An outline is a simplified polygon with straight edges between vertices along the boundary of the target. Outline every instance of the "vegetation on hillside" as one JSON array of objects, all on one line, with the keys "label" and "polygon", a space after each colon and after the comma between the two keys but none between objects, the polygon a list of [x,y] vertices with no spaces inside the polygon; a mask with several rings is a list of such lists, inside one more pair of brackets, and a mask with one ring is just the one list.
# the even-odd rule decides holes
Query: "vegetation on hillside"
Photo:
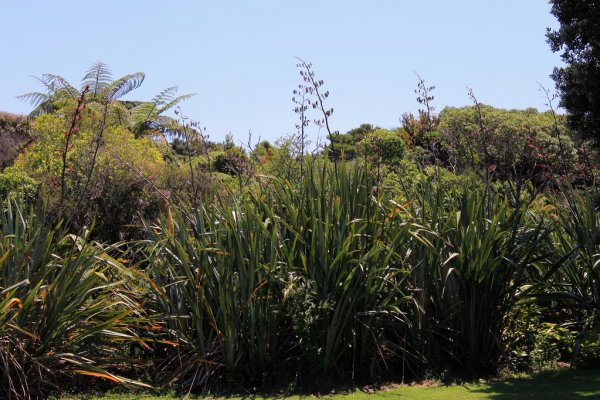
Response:
[{"label": "vegetation on hillside", "polygon": [[[387,129],[365,124],[342,135],[333,129],[324,82],[316,78],[312,65],[299,59],[302,82],[294,92],[297,133],[270,143],[265,141],[242,148],[229,137],[221,144],[210,141],[205,131],[178,110],[173,118],[162,114],[184,99],[169,88],[148,102],[125,102],[119,97],[139,86],[145,75],[138,73],[114,80],[103,63],[90,68],[79,90],[55,74],[40,78],[48,92],[24,96],[37,104],[28,127],[33,140],[0,175],[0,389],[4,397],[22,399],[72,388],[108,387],[113,384],[166,387],[180,391],[206,392],[294,387],[319,388],[338,383],[366,384],[436,376],[445,379],[491,375],[502,369],[533,372],[562,363],[578,366],[600,366],[600,218],[595,180],[598,169],[594,149],[565,125],[565,117],[550,111],[497,109],[480,103],[471,91],[472,106],[435,111],[433,89],[418,76],[417,99],[423,108],[417,115],[403,114],[400,126]],[[329,135],[327,145],[310,148],[306,136],[312,120]]]}]

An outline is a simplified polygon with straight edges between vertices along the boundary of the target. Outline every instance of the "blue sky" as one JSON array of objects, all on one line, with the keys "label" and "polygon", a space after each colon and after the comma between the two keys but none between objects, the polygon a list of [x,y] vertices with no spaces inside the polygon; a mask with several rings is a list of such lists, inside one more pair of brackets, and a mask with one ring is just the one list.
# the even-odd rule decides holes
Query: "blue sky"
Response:
[{"label": "blue sky", "polygon": [[[167,87],[178,84],[181,93],[196,93],[195,97],[182,104],[184,113],[204,126],[213,140],[221,140],[230,131],[237,142],[247,142],[249,129],[253,134],[253,142],[259,138],[272,140],[295,131],[296,116],[292,111],[292,91],[300,82],[295,56],[311,61],[315,71],[331,94],[327,101],[335,110],[331,120],[332,128],[344,132],[366,122],[388,128],[398,126],[402,113],[419,109],[414,94],[417,71],[428,83],[436,86],[434,102],[439,112],[444,106],[460,106],[469,104],[466,87],[472,88],[481,102],[504,108],[545,108],[545,98],[538,88],[538,82],[549,88],[554,87],[549,75],[560,62],[559,56],[551,52],[545,40],[545,28],[557,26],[546,0],[433,0],[425,1],[379,0],[364,1],[348,0],[236,0],[158,1],[146,0],[64,1],[0,0],[0,35],[2,39],[0,63],[0,110],[26,114],[32,107],[16,99],[17,95],[42,89],[29,76],[55,72],[76,85],[90,66],[97,61],[107,62],[116,77],[138,71],[146,72],[146,82],[127,98],[145,100]],[[313,139],[319,134],[314,126],[310,128]]]}]

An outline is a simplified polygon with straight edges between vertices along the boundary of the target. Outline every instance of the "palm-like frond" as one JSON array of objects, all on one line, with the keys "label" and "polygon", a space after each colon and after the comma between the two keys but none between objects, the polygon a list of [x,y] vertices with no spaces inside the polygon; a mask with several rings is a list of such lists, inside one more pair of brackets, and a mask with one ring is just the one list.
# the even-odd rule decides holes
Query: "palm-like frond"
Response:
[{"label": "palm-like frond", "polygon": [[33,117],[46,113],[51,112],[57,108],[54,103],[59,100],[75,100],[80,96],[80,92],[61,76],[53,74],[44,74],[40,77],[36,76],[31,77],[46,88],[46,93],[38,92],[30,92],[16,97],[23,101],[27,101],[35,107],[33,111],[29,115]]},{"label": "palm-like frond", "polygon": [[151,102],[142,102],[130,110],[131,117],[135,123],[141,122],[149,119],[152,115],[156,107],[155,103]]},{"label": "palm-like frond", "polygon": [[159,106],[165,104],[170,101],[173,100],[174,96],[178,90],[178,86],[172,86],[163,90],[155,96],[154,97],[151,101],[153,103],[157,106]]},{"label": "palm-like frond", "polygon": [[137,72],[133,74],[126,75],[120,78],[109,84],[106,88],[102,90],[101,97],[106,101],[115,100],[138,88],[143,82],[145,78],[145,74],[142,72]]},{"label": "palm-like frond", "polygon": [[188,94],[176,97],[175,94],[178,89],[176,85],[163,90],[159,93],[149,102],[144,102],[139,104],[131,110],[132,124],[132,128],[137,137],[145,136],[149,134],[155,134],[159,133],[161,136],[170,135],[181,136],[185,128],[174,118],[162,115],[166,111],[177,105],[179,103],[193,96],[193,94]]},{"label": "palm-like frond", "polygon": [[121,126],[125,127],[130,128],[134,122],[131,112],[122,102],[111,102],[109,110],[109,116],[111,123]]},{"label": "palm-like frond", "polygon": [[89,87],[92,96],[95,97],[103,90],[107,88],[112,82],[112,74],[108,66],[101,62],[97,62],[88,70],[82,80],[82,91],[85,87]]},{"label": "palm-like frond", "polygon": [[35,77],[34,78],[44,85],[49,91],[51,95],[67,95],[73,99],[77,99],[80,95],[80,91],[73,86],[64,78],[58,75],[54,74],[43,74],[41,78]]},{"label": "palm-like frond", "polygon": [[186,94],[177,97],[171,100],[171,101],[167,103],[159,109],[159,114],[172,108],[181,102],[186,100],[194,96],[196,94]]},{"label": "palm-like frond", "polygon": [[32,92],[17,96],[17,98],[23,101],[26,101],[33,105],[37,107],[40,104],[49,100],[49,95],[44,93],[38,92]]}]

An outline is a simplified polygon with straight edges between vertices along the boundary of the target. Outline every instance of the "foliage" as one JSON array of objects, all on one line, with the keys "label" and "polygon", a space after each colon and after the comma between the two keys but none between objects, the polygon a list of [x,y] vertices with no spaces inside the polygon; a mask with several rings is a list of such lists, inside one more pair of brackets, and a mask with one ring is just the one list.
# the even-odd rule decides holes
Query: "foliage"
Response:
[{"label": "foliage", "polygon": [[259,171],[283,180],[287,180],[291,182],[297,181],[301,176],[300,162],[305,162],[300,155],[295,137],[287,137],[279,138],[275,143],[275,145],[268,148],[263,147],[262,156],[258,155],[260,164]]},{"label": "foliage", "polygon": [[[600,220],[597,197],[590,188],[598,168],[583,141],[575,145],[561,115],[533,110],[502,110],[480,104],[470,91],[475,106],[434,111],[431,86],[418,76],[417,100],[424,107],[416,117],[405,113],[402,127],[388,130],[365,124],[343,135],[331,131],[324,101],[328,96],[309,63],[299,60],[303,82],[293,94],[299,119],[297,134],[244,151],[229,134],[221,145],[209,141],[203,129],[176,110],[180,123],[162,116],[181,100],[170,87],[148,102],[122,101],[119,97],[141,85],[142,73],[114,80],[104,64],[93,65],[84,78],[81,91],[54,74],[40,78],[48,93],[26,95],[39,105],[31,125],[32,141],[0,178],[0,194],[44,203],[49,213],[31,212],[12,200],[4,204],[0,228],[0,377],[0,387],[12,396],[43,395],[51,385],[61,389],[92,376],[116,382],[140,376],[158,386],[190,391],[249,390],[294,385],[320,388],[333,383],[371,383],[383,380],[492,374],[503,368],[539,370],[559,362],[593,365],[598,361]],[[323,151],[306,152],[309,106],[322,115],[315,122],[325,128],[331,142]],[[178,134],[172,142],[150,141],[150,137]],[[116,245],[107,248],[89,240],[92,236]]]},{"label": "foliage", "polygon": [[[220,205],[175,213],[174,225],[164,220],[151,247],[150,272],[157,294],[157,303],[165,315],[175,315],[169,324],[170,339],[179,342],[178,356],[170,367],[176,369],[175,375],[184,386],[206,388],[218,376],[229,382],[264,384],[266,379],[276,377],[289,379],[296,375],[302,382],[355,375],[367,376],[380,369],[385,370],[385,360],[391,355],[381,340],[386,325],[403,318],[398,309],[406,300],[399,285],[405,272],[398,254],[384,244],[412,241],[408,225],[381,226],[386,213],[377,203],[371,203],[368,186],[361,184],[366,177],[358,171],[339,170],[339,178],[335,178],[332,169],[325,167],[307,171],[308,175],[299,186],[266,182],[247,201],[231,207]],[[328,223],[334,219],[339,221],[338,227]]]},{"label": "foliage", "polygon": [[108,255],[102,247],[86,238],[63,233],[58,229],[48,229],[43,226],[43,216],[34,213],[18,202],[4,201],[0,212],[0,290],[2,294],[0,301],[0,387],[5,398],[20,398],[39,397],[49,390],[63,389],[80,381],[101,378],[112,382],[131,383],[128,379],[118,376],[114,368],[124,357],[126,348],[122,343],[139,341],[131,331],[134,322],[142,323],[137,317],[140,310],[130,292],[129,284],[124,278],[133,276],[126,268]]},{"label": "foliage", "polygon": [[65,145],[67,125],[66,119],[58,115],[46,114],[36,118],[32,124],[32,129],[35,140],[25,152],[21,153],[11,170],[18,174],[26,174],[39,183],[43,197],[54,214],[58,216],[67,215],[71,228],[77,229],[91,225],[96,216],[101,215],[96,224],[95,234],[106,240],[118,240],[123,227],[137,221],[138,213],[147,217],[155,216],[162,207],[162,201],[146,182],[156,180],[164,166],[162,155],[154,142],[147,138],[135,139],[133,134],[120,127],[108,127],[100,139],[102,143],[97,155],[95,168],[91,169],[90,158],[98,137],[88,130],[81,130],[72,138],[66,156],[67,165],[66,188],[67,197],[63,206],[68,212],[61,211],[61,205],[58,198],[62,165],[60,154]]},{"label": "foliage", "polygon": [[600,18],[600,4],[593,0],[550,0],[552,7],[551,12],[557,19],[560,25],[559,29],[554,31],[549,29],[547,34],[548,42],[553,52],[562,52],[561,57],[566,65],[562,67],[556,67],[552,75],[561,96],[561,104],[569,113],[567,119],[570,125],[584,137],[594,139],[597,145],[600,138],[600,114],[598,110],[600,106],[600,31],[597,27],[597,22]]},{"label": "foliage", "polygon": [[553,113],[549,112],[541,113],[534,109],[520,110],[504,110],[478,104],[474,106],[459,108],[445,108],[440,115],[440,131],[442,135],[442,147],[448,155],[447,166],[457,172],[474,171],[483,177],[504,180],[513,185],[515,197],[530,181],[537,186],[552,185],[573,173],[572,167],[577,159],[577,154],[573,143],[561,121],[558,126]]},{"label": "foliage", "polygon": [[20,115],[13,114],[0,111],[0,131],[8,131],[13,132],[22,133],[26,134],[29,130],[28,122],[26,118]]},{"label": "foliage", "polygon": [[473,372],[492,371],[498,367],[498,361],[504,350],[499,338],[510,312],[521,295],[521,289],[540,254],[541,246],[550,233],[549,228],[540,222],[526,218],[525,210],[511,207],[499,196],[480,190],[474,185],[466,185],[462,188],[446,191],[441,187],[433,188],[427,183],[412,206],[415,210],[412,215],[419,215],[417,222],[436,234],[431,239],[431,248],[415,248],[415,256],[422,260],[414,274],[413,287],[417,289],[415,297],[423,311],[415,325],[421,327],[415,334],[416,345],[422,348],[429,362],[442,367],[445,363],[447,368]]},{"label": "foliage", "polygon": [[87,106],[86,111],[87,127],[111,125],[124,127],[132,131],[136,137],[151,136],[165,139],[167,135],[180,135],[183,128],[177,120],[164,114],[175,107],[181,102],[192,96],[188,94],[176,97],[177,86],[166,88],[149,101],[144,102],[136,101],[124,101],[118,100],[135,89],[139,88],[145,79],[145,74],[141,72],[126,75],[114,80],[112,73],[106,64],[99,62],[90,67],[82,79],[81,88],[78,89],[61,76],[53,74],[44,74],[40,77],[33,77],[45,88],[46,92],[32,92],[19,96],[23,101],[28,101],[36,107],[29,115],[33,117],[47,113],[71,114],[76,105],[79,98],[83,97]]},{"label": "foliage", "polygon": [[218,153],[212,162],[212,167],[214,171],[231,175],[237,175],[249,171],[249,165],[247,156],[243,150],[237,146],[233,146],[222,152]]},{"label": "foliage", "polygon": [[332,143],[329,144],[326,150],[329,158],[332,160],[340,159],[347,160],[352,160],[356,158],[358,154],[357,148],[357,144],[369,134],[380,128],[374,127],[370,124],[361,124],[360,126],[351,130],[344,134],[337,134],[331,138]]},{"label": "foliage", "polygon": [[371,159],[379,163],[383,163],[392,165],[398,163],[404,155],[406,147],[405,143],[401,136],[396,132],[384,129],[378,129],[366,135],[358,144],[359,153],[363,155],[367,158]]},{"label": "foliage", "polygon": [[11,196],[13,197],[22,198],[29,202],[33,201],[37,196],[38,190],[38,186],[36,181],[23,172],[8,169],[1,173],[0,174],[0,198],[5,199]]}]

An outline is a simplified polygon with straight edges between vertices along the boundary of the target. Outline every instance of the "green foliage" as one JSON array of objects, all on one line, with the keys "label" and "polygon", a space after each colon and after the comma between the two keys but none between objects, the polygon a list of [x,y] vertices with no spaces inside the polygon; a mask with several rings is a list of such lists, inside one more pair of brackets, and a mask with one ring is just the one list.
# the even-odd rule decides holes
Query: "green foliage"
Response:
[{"label": "green foliage", "polygon": [[353,129],[344,134],[337,134],[331,137],[333,144],[329,144],[325,150],[327,153],[330,160],[352,160],[356,158],[358,154],[357,145],[362,140],[369,134],[380,128],[374,127],[370,124],[362,124],[357,128]]},{"label": "green foliage", "polygon": [[[576,176],[582,162],[560,115],[533,110],[501,110],[476,103],[474,107],[447,108],[438,116],[433,113],[431,90],[419,76],[418,101],[427,108],[416,117],[405,113],[402,129],[385,130],[365,124],[343,135],[333,135],[327,153],[308,155],[301,135],[259,144],[248,156],[228,135],[222,146],[206,141],[194,122],[179,125],[162,114],[183,99],[170,87],[147,103],[117,100],[141,84],[144,74],[134,74],[115,80],[104,64],[95,64],[84,77],[85,95],[56,74],[41,77],[46,94],[30,94],[41,114],[31,124],[33,141],[0,177],[0,196],[39,200],[49,208],[46,215],[27,213],[19,203],[5,202],[0,227],[0,387],[14,397],[44,394],[50,385],[61,389],[89,376],[125,383],[116,373],[152,379],[158,385],[207,392],[225,387],[258,388],[289,385],[320,386],[336,382],[367,383],[388,379],[494,373],[503,367],[540,370],[559,362],[594,365],[598,362],[600,218],[595,195],[561,185],[593,182],[593,163],[582,179]],[[326,111],[309,65],[302,62],[306,93],[318,96],[309,103],[323,110],[323,125],[333,110]],[[120,246],[111,258],[104,247],[89,240],[93,236]],[[170,133],[183,135],[168,143],[148,139]],[[302,97],[298,110],[304,125],[306,100]]]},{"label": "green foliage", "polygon": [[228,382],[264,384],[266,379],[293,379],[296,375],[303,383],[353,376],[367,376],[385,372],[387,359],[392,356],[393,338],[386,345],[385,332],[390,325],[401,324],[405,317],[400,310],[408,300],[400,285],[410,269],[404,267],[399,246],[407,245],[415,239],[407,224],[383,224],[388,211],[371,198],[367,175],[357,170],[347,170],[340,165],[337,176],[328,166],[307,170],[307,176],[297,185],[268,179],[244,202],[231,206],[222,203],[193,210],[174,211],[174,223],[164,219],[152,242],[149,271],[157,296],[156,301],[163,313],[176,317],[167,319],[169,340],[176,340],[179,346],[171,367],[182,385],[206,389],[212,380],[220,377]]},{"label": "green foliage", "polygon": [[548,181],[555,182],[560,177],[564,177],[572,173],[572,169],[577,159],[575,148],[563,124],[563,120],[550,112],[540,113],[533,109],[521,110],[508,110],[498,109],[488,106],[479,105],[470,107],[456,108],[445,108],[440,115],[440,131],[442,135],[442,146],[448,157],[446,164],[455,171],[460,172],[471,170],[481,174],[488,174],[495,179],[508,180],[518,187],[530,181],[539,185]]},{"label": "green foliage", "polygon": [[27,201],[32,201],[36,198],[38,191],[38,185],[36,181],[23,172],[8,169],[1,173],[0,174],[0,198],[3,199],[10,197],[22,198]]},{"label": "green foliage", "polygon": [[400,135],[396,132],[384,129],[378,129],[370,133],[369,133],[358,143],[359,153],[378,162],[392,165],[398,163],[404,155],[406,148],[405,142]]},{"label": "green foliage", "polygon": [[249,167],[248,157],[242,149],[236,146],[233,146],[228,148],[224,151],[217,154],[211,164],[213,171],[235,176],[248,171]]},{"label": "green foliage", "polygon": [[431,239],[431,248],[415,248],[415,257],[422,257],[420,267],[415,271],[413,287],[418,288],[415,299],[424,311],[415,324],[422,327],[420,331],[415,333],[415,346],[420,346],[430,362],[439,361],[437,365],[472,372],[492,371],[497,368],[502,349],[499,339],[503,327],[510,312],[518,299],[527,274],[539,255],[537,249],[550,233],[548,228],[535,220],[531,221],[526,218],[525,210],[512,208],[498,196],[477,189],[476,185],[466,185],[461,189],[446,191],[439,187],[433,188],[427,183],[412,206],[419,223],[436,233]]},{"label": "green foliage", "polygon": [[33,213],[19,202],[3,201],[0,211],[0,355],[0,385],[4,398],[24,399],[41,397],[50,390],[73,388],[79,379],[93,380],[99,378],[114,382],[131,383],[128,379],[118,376],[114,368],[126,354],[124,343],[139,341],[132,332],[133,323],[143,323],[126,278],[133,282],[133,275],[117,261],[109,256],[101,246],[82,237],[61,233],[59,229],[48,229],[43,226],[44,217]]},{"label": "green foliage", "polygon": [[0,111],[0,132],[5,131],[20,133],[26,134],[29,130],[28,120],[23,116],[4,112]]},{"label": "green foliage", "polygon": [[[155,142],[147,138],[135,139],[132,133],[120,127],[108,127],[100,139],[88,130],[81,130],[71,139],[70,148],[66,155],[67,166],[66,185],[67,201],[62,205],[68,212],[61,213],[59,199],[62,162],[60,155],[65,145],[65,137],[64,133],[67,129],[67,122],[64,117],[51,114],[45,114],[36,118],[32,124],[32,129],[35,140],[26,151],[20,154],[10,171],[17,176],[27,175],[40,184],[41,194],[55,216],[66,215],[70,223],[70,228],[78,230],[85,226],[90,226],[97,216],[95,235],[106,240],[118,240],[125,226],[139,221],[139,214],[149,218],[156,216],[161,209],[163,201],[147,182],[154,180],[161,174],[165,164],[162,155]],[[95,167],[92,171],[90,161],[96,140],[102,140],[102,145],[97,155]]]},{"label": "green foliage", "polygon": [[260,164],[259,171],[275,177],[293,182],[298,180],[301,175],[300,162],[304,162],[300,157],[297,145],[293,137],[285,137],[277,140],[274,146],[269,147],[268,149],[262,150],[262,156],[258,155]]},{"label": "green foliage", "polygon": [[552,75],[561,96],[561,105],[568,110],[568,123],[583,136],[587,138],[593,138],[598,145],[600,137],[600,64],[600,31],[597,26],[597,22],[600,18],[600,4],[594,0],[550,0],[552,7],[551,12],[557,19],[560,25],[559,29],[554,31],[548,30],[547,38],[553,52],[561,52],[561,58],[566,65],[562,67],[556,67]]},{"label": "green foliage", "polygon": [[176,97],[178,88],[174,86],[163,90],[150,101],[142,102],[123,101],[119,99],[135,89],[139,88],[145,79],[145,74],[141,72],[126,75],[114,80],[112,73],[106,64],[99,62],[90,67],[83,78],[80,89],[78,89],[61,76],[53,74],[44,74],[40,77],[33,77],[45,87],[46,92],[33,92],[19,96],[23,101],[28,101],[36,107],[29,115],[33,117],[48,113],[54,113],[72,115],[78,100],[87,87],[84,97],[86,105],[85,114],[87,121],[83,123],[89,128],[107,124],[126,128],[133,132],[136,138],[147,136],[157,138],[166,139],[166,135],[182,135],[183,126],[175,119],[164,114],[193,95],[188,94]]}]

